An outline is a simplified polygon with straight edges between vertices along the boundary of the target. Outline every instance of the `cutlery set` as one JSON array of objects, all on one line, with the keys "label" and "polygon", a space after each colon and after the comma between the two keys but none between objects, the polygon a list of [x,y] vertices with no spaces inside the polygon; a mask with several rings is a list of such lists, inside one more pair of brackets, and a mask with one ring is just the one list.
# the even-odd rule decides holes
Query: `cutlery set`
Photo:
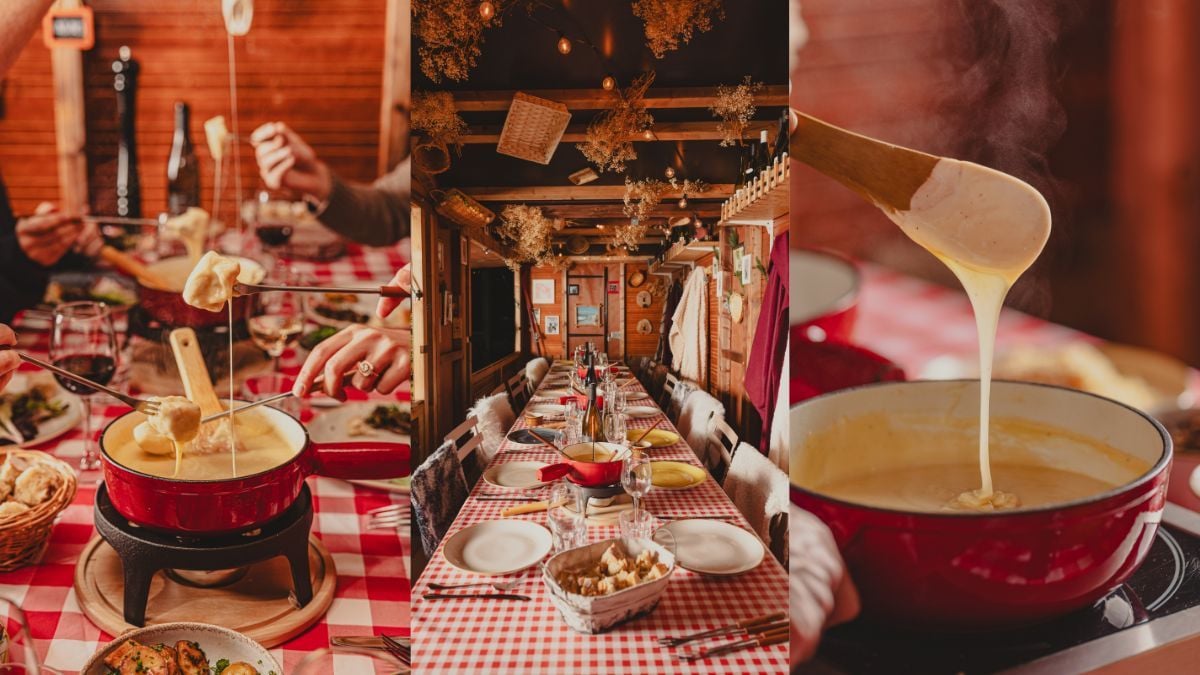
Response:
[{"label": "cutlery set", "polygon": [[385,635],[378,636],[337,636],[330,639],[331,647],[354,650],[383,650],[406,666],[411,666],[411,643],[410,638],[401,636],[397,637]]},{"label": "cutlery set", "polygon": [[782,643],[788,641],[789,631],[789,622],[786,613],[780,612],[735,622],[725,626],[680,637],[665,637],[659,639],[659,644],[665,647],[674,648],[691,642],[736,636],[741,638],[718,646],[685,651],[677,656],[682,660],[693,661],[718,656],[745,649]]},{"label": "cutlery set", "polygon": [[369,510],[367,529],[382,529],[408,527],[411,523],[411,512],[409,504],[393,504]]}]

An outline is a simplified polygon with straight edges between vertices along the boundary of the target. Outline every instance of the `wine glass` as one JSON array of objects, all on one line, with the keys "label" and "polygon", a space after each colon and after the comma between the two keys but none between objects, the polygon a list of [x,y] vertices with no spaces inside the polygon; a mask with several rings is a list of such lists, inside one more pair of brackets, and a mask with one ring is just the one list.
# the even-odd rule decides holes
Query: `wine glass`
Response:
[{"label": "wine glass", "polygon": [[[251,338],[257,346],[265,351],[274,362],[273,368],[277,373],[280,359],[290,343],[297,339],[303,331],[305,322],[306,294],[289,291],[274,291],[259,294],[259,311],[247,321]],[[307,285],[308,280],[298,273],[286,267],[269,276],[265,283],[286,286],[300,286]]]},{"label": "wine glass", "polygon": [[548,505],[547,516],[555,553],[583,546],[587,543],[586,503],[588,499],[581,489],[564,478],[552,484]]},{"label": "wine glass", "polygon": [[651,489],[652,468],[648,456],[635,448],[625,458],[622,463],[621,480],[623,488],[633,498],[633,510],[636,514],[639,510],[640,500],[646,496]]},{"label": "wine glass", "polygon": [[627,435],[628,430],[627,421],[625,415],[614,412],[610,412],[604,417],[603,424],[604,433],[608,442],[618,444],[624,445],[628,442]]},{"label": "wine glass", "polygon": [[[55,365],[102,385],[109,385],[117,369],[117,343],[110,310],[103,302],[81,301],[62,304],[55,308],[50,346],[50,357]],[[88,471],[98,469],[100,464],[96,441],[93,437],[91,421],[91,399],[96,390],[56,375],[59,384],[65,389],[82,397],[84,404],[83,424],[84,440],[84,455],[80,462],[81,470]]]},{"label": "wine glass", "polygon": [[581,425],[582,419],[581,412],[578,407],[577,400],[572,394],[564,404],[564,417],[563,442],[564,446],[568,446],[580,442],[581,438]]},{"label": "wine glass", "polygon": [[[41,665],[25,614],[16,603],[0,595],[0,675],[59,675],[59,671],[54,670]],[[7,629],[10,624],[15,625],[17,633],[15,636],[10,636]]]},{"label": "wine glass", "polygon": [[280,208],[273,204],[269,193],[265,191],[260,191],[254,219],[254,233],[264,248],[276,248],[284,246],[289,242],[294,232],[294,225],[285,217],[280,217]]}]

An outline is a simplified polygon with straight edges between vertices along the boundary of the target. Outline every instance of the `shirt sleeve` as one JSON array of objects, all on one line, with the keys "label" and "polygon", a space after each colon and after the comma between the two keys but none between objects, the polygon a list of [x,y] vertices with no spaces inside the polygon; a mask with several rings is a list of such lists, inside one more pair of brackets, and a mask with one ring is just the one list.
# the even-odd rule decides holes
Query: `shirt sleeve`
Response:
[{"label": "shirt sleeve", "polygon": [[326,207],[318,217],[321,222],[332,230],[356,242],[371,246],[384,246],[393,244],[410,235],[411,170],[409,161],[405,160],[371,185],[365,185],[346,182],[334,175],[332,189]]}]

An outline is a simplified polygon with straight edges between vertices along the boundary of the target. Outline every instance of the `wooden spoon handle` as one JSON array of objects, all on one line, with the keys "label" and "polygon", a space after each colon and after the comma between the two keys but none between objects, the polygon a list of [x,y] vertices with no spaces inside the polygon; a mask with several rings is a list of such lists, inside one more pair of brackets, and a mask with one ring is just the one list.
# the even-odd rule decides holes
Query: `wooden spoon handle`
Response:
[{"label": "wooden spoon handle", "polygon": [[121,272],[135,278],[145,285],[164,290],[170,290],[170,284],[159,275],[131,256],[108,245],[101,247],[99,257]]},{"label": "wooden spoon handle", "polygon": [[204,417],[219,413],[224,409],[213,387],[213,383],[202,356],[194,329],[184,327],[173,330],[170,335],[170,341],[187,397],[199,406]]},{"label": "wooden spoon handle", "polygon": [[910,208],[912,197],[927,180],[938,161],[938,157],[883,142],[842,129],[802,113],[797,113],[798,121],[789,141],[792,156],[856,191],[880,207],[897,211],[904,211]]}]

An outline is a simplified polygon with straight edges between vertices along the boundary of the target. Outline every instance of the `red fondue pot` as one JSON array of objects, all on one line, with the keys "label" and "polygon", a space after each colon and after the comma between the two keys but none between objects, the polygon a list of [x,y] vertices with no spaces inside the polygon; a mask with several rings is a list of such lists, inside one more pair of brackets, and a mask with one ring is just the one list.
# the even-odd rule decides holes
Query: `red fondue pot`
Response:
[{"label": "red fondue pot", "polygon": [[[921,381],[869,385],[815,397],[792,408],[791,421],[795,442],[791,459],[792,501],[829,525],[862,598],[864,615],[905,626],[959,631],[1012,627],[1040,622],[1093,604],[1124,582],[1143,561],[1153,541],[1164,506],[1173,444],[1163,427],[1145,413],[1106,398],[1066,388],[1018,382],[994,382],[991,393],[992,419],[1019,419],[1065,430],[1063,435],[1047,437],[1043,448],[1032,448],[1058,467],[1099,478],[1112,465],[1108,455],[1073,437],[1095,439],[1151,467],[1135,479],[1097,495],[1062,504],[1012,511],[971,513],[902,511],[843,501],[810,488],[819,475],[856,475],[870,471],[886,471],[877,448],[805,446],[805,439],[813,433],[853,424],[864,416],[885,414],[889,424],[904,425],[904,416],[978,419],[978,381]],[[977,446],[967,442],[961,451],[976,457]],[[933,438],[930,454],[946,452]]]},{"label": "red fondue pot", "polygon": [[[561,457],[559,463],[541,467],[537,472],[538,481],[549,482],[565,477],[572,482],[585,487],[596,487],[612,485],[620,481],[623,458],[627,454],[623,445],[603,442],[584,442],[568,446],[562,450],[567,457]],[[593,446],[598,453],[602,449],[616,458],[611,461],[592,462]]]},{"label": "red fondue pot", "polygon": [[289,445],[299,449],[290,460],[260,473],[231,479],[207,480],[181,480],[145,474],[117,463],[110,454],[108,445],[117,433],[132,444],[132,428],[144,418],[140,413],[127,413],[108,424],[100,438],[103,476],[113,505],[124,517],[142,526],[172,533],[215,535],[250,530],[271,520],[288,508],[299,495],[304,480],[312,474],[345,479],[376,479],[406,476],[410,471],[410,447],[404,444],[377,442],[316,443],[311,440],[304,426],[292,416],[275,409],[263,406],[257,409],[269,416]]},{"label": "red fondue pot", "polygon": [[849,342],[856,317],[858,296],[861,283],[859,272],[850,260],[830,252],[806,249],[790,251],[790,322],[793,339],[802,336],[814,342]]},{"label": "red fondue pot", "polygon": [[[145,284],[138,280],[139,294],[139,303],[151,317],[168,326],[186,326],[200,328],[223,325],[228,321],[229,315],[227,310],[212,312],[187,305],[183,300],[182,292],[159,288]],[[175,257],[162,260],[149,266],[150,270],[161,274],[169,278],[186,277],[192,268],[191,259],[184,257]],[[256,313],[258,302],[254,295],[235,296],[231,301],[234,321],[248,319]],[[243,268],[251,267],[262,268],[259,264],[251,259],[235,257]]]}]

